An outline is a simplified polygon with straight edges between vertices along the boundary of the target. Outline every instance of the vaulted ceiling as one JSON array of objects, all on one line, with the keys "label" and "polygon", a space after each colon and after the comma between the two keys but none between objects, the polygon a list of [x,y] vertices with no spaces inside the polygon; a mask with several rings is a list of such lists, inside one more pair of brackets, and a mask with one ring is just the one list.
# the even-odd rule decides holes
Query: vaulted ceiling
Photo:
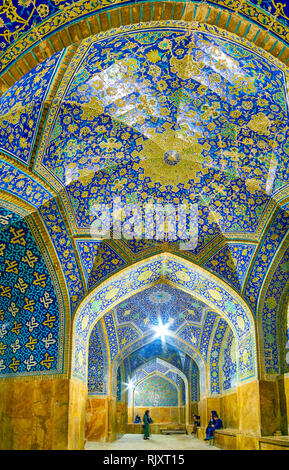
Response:
[{"label": "vaulted ceiling", "polygon": [[[126,32],[113,31],[84,41],[72,58],[66,49],[54,55],[32,70],[2,96],[0,103],[1,119],[2,189],[26,202],[32,209],[39,211],[59,256],[66,278],[74,309],[86,292],[115,271],[142,257],[165,250],[175,251],[202,264],[221,277],[253,303],[248,275],[269,230],[274,231],[273,248],[268,255],[267,269],[287,230],[288,218],[283,200],[287,192],[287,121],[286,68],[261,50],[250,50],[247,44],[239,44],[215,29],[215,33],[185,29],[181,24],[163,24],[161,28],[137,26]],[[112,204],[117,195],[123,204],[138,204],[143,212],[146,203],[198,204],[198,245],[194,251],[180,251],[178,240],[130,240],[126,239],[98,241],[93,238],[91,227],[96,217],[93,207],[97,204]]]}]

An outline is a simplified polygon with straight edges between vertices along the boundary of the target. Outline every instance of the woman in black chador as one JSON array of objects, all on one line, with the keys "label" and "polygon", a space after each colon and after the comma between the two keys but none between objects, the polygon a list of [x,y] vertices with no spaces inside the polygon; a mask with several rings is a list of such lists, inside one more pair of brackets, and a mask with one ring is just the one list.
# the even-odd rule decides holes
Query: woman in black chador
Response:
[{"label": "woman in black chador", "polygon": [[152,420],[150,416],[149,415],[149,410],[146,410],[146,411],[143,417],[144,439],[149,439],[150,433],[149,428],[149,424],[153,423],[152,422]]}]

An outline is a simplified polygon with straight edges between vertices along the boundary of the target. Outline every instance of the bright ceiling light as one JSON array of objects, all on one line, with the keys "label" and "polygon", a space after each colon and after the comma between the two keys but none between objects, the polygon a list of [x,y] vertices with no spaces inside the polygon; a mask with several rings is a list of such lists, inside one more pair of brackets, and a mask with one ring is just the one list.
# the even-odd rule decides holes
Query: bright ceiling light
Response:
[{"label": "bright ceiling light", "polygon": [[132,379],[130,379],[128,383],[125,383],[126,387],[126,390],[128,390],[132,391],[134,386]]},{"label": "bright ceiling light", "polygon": [[159,319],[159,323],[158,325],[153,327],[154,330],[156,334],[156,337],[160,337],[163,343],[165,340],[165,336],[167,336],[171,334],[171,333],[169,330],[169,328],[173,321],[170,321],[165,324],[163,324],[161,319]]}]

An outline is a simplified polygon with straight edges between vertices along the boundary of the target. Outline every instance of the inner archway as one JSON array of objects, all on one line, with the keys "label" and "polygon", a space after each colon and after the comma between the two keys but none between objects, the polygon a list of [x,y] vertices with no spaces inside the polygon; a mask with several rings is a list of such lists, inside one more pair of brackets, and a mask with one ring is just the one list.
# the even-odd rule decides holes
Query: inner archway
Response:
[{"label": "inner archway", "polygon": [[157,255],[133,265],[103,283],[89,294],[80,305],[74,318],[73,336],[72,343],[73,358],[72,375],[78,379],[86,381],[87,375],[87,358],[89,337],[95,323],[108,311],[122,301],[162,280],[186,292],[190,293],[196,298],[204,302],[228,321],[238,341],[238,380],[242,381],[255,377],[257,372],[256,361],[256,342],[254,322],[252,314],[245,301],[231,288],[224,282],[202,268],[175,255],[166,253]]},{"label": "inner archway", "polygon": [[[120,389],[130,382],[132,371],[126,368],[125,361],[137,351],[145,348],[149,349],[156,338],[154,326],[161,320],[164,325],[169,319],[170,330],[165,339],[166,344],[179,350],[183,356],[187,355],[197,365],[199,390],[198,405],[204,423],[207,419],[209,402],[220,396],[224,389],[232,388],[256,378],[256,349],[254,324],[249,308],[235,292],[218,279],[196,266],[174,255],[165,253],[151,258],[135,265],[112,278],[87,297],[78,310],[74,319],[73,358],[73,375],[84,382],[90,377],[89,350],[91,346],[91,338],[95,338],[95,328],[104,328],[102,351],[102,384],[97,390],[88,390],[91,410],[98,399],[110,411],[102,416],[106,426],[102,426],[102,433],[96,438],[113,440],[119,432],[117,421],[123,422],[122,431],[128,419],[128,400],[121,391],[119,395],[124,397],[123,409],[117,399],[119,381]],[[192,423],[191,414],[187,412],[185,420],[186,431]],[[156,305],[148,315],[149,300]],[[174,309],[174,297],[180,306],[180,311]],[[187,395],[186,406],[193,402]],[[116,419],[118,410],[123,419]],[[223,352],[218,354],[222,344]],[[167,309],[162,308],[167,302]],[[191,374],[192,364],[188,369]]]},{"label": "inner archway", "polygon": [[[141,419],[146,408],[150,408],[153,421],[154,421],[153,431],[158,433],[161,429],[173,427],[175,428],[181,426],[184,430],[190,423],[190,411],[192,398],[197,401],[199,384],[197,379],[193,392],[191,391],[190,376],[189,372],[191,359],[172,346],[162,344],[157,340],[136,351],[124,359],[124,368],[127,372],[125,386],[127,409],[127,432],[140,432],[141,426],[135,426],[137,414]],[[154,356],[153,358],[146,361],[148,355]],[[199,370],[194,362],[195,368]]]}]

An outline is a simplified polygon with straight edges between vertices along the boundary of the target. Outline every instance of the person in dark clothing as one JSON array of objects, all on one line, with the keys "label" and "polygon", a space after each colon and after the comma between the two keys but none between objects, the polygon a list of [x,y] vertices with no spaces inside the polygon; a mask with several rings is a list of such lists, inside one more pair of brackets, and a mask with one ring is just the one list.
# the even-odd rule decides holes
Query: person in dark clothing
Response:
[{"label": "person in dark clothing", "polygon": [[137,414],[135,418],[134,423],[141,423],[141,419],[139,415]]},{"label": "person in dark clothing", "polygon": [[211,418],[206,429],[206,436],[205,440],[209,440],[214,438],[214,431],[222,428],[222,422],[218,415],[216,411],[211,411]]},{"label": "person in dark clothing", "polygon": [[143,420],[144,438],[145,440],[149,439],[150,433],[149,429],[149,425],[152,421],[150,416],[149,415],[149,410],[146,410],[145,415],[144,413]]},{"label": "person in dark clothing", "polygon": [[196,435],[197,431],[197,427],[200,427],[200,416],[196,415],[194,415],[193,418],[194,419],[193,424],[192,434]]}]

